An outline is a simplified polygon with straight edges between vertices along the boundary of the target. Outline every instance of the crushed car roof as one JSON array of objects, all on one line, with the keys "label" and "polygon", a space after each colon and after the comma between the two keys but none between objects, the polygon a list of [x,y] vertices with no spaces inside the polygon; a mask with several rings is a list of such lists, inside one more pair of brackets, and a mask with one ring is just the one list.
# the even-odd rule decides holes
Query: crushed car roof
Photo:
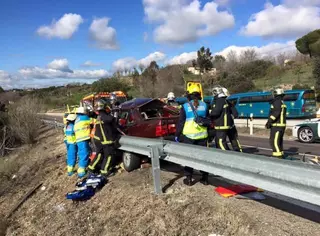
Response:
[{"label": "crushed car roof", "polygon": [[[130,109],[136,107],[140,107],[152,101],[157,100],[159,99],[143,98],[136,98],[131,100],[130,100],[121,104],[120,107],[122,109]],[[160,103],[160,100],[159,101]]]}]

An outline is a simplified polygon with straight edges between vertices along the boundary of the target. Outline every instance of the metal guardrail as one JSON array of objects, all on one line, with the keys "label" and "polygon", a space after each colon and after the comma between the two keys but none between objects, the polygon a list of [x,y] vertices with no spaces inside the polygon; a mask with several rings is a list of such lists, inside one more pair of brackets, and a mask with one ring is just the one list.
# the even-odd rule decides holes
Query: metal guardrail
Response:
[{"label": "metal guardrail", "polygon": [[[150,139],[126,136],[122,136],[120,140],[121,147],[119,149],[123,151],[137,153],[151,158],[155,192],[158,194],[162,192],[160,174],[160,159],[185,166],[189,166],[213,174],[218,175],[230,180],[256,186],[265,190],[320,206],[320,167],[298,161],[283,160],[275,158],[235,152],[184,144],[171,142],[157,139]],[[55,124],[57,128],[63,126],[63,124],[52,121],[44,121],[48,124]]]}]

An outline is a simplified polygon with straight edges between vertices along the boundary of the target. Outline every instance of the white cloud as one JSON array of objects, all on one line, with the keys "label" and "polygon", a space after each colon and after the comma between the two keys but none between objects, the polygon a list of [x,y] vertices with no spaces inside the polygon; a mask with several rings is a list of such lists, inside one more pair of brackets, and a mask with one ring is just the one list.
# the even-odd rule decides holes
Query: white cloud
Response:
[{"label": "white cloud", "polygon": [[104,18],[98,18],[93,20],[92,24],[90,26],[89,31],[91,39],[95,41],[97,47],[101,49],[108,50],[114,50],[119,48],[116,38],[116,31],[113,27],[108,26],[110,19],[106,17],[102,17]]},{"label": "white cloud", "polygon": [[170,59],[170,60],[166,63],[171,65],[174,64],[185,64],[189,61],[197,58],[197,52],[195,51],[187,53],[186,52],[176,56]]},{"label": "white cloud", "polygon": [[155,41],[160,43],[175,44],[180,44],[197,41],[201,37],[214,35],[226,29],[233,27],[235,23],[234,16],[226,11],[218,11],[218,4],[213,1],[205,4],[202,9],[199,0],[177,0],[166,1],[160,0],[143,0],[144,8],[146,19],[149,23],[153,23],[157,25],[154,34]]},{"label": "white cloud", "polygon": [[[296,1],[289,1],[288,0],[286,4],[280,5],[275,6],[270,3],[265,3],[265,9],[259,12],[252,15],[247,25],[240,30],[241,34],[248,36],[259,36],[268,38],[273,37],[281,37],[285,38],[296,37],[300,36],[308,32],[316,29],[320,27],[320,8],[312,5],[311,3],[312,1],[305,1],[310,3],[311,5],[302,5]],[[288,6],[289,2],[292,4]],[[320,2],[318,1],[314,1],[312,2]]]},{"label": "white cloud", "polygon": [[230,4],[230,0],[215,0],[216,3],[221,6],[228,6]]},{"label": "white cloud", "polygon": [[89,60],[89,61],[84,62],[81,66],[84,67],[97,67],[103,65],[100,63],[95,63]]},{"label": "white cloud", "polygon": [[69,63],[67,59],[56,59],[48,64],[46,68],[36,67],[27,67],[23,68],[18,71],[20,75],[24,78],[39,79],[58,79],[56,78],[63,79],[98,79],[102,77],[105,77],[109,75],[108,71],[102,69],[96,70],[71,70],[69,67]]},{"label": "white cloud", "polygon": [[8,73],[6,71],[0,70],[0,86],[5,89],[9,89],[13,87],[12,86],[13,77]]},{"label": "white cloud", "polygon": [[[238,46],[232,45],[218,52],[212,53],[215,55],[221,55],[225,57],[227,57],[227,56],[230,51],[234,51],[238,57],[239,56],[240,56],[242,52],[243,52],[250,49],[254,49],[257,53],[260,58],[271,56],[275,56],[281,53],[287,53],[296,51],[295,45],[295,41],[289,41],[285,43],[270,43],[266,45],[260,47],[254,46]],[[189,61],[197,58],[197,51],[192,51],[194,52],[185,52],[179,55],[175,56],[167,61],[166,64],[185,64]]]},{"label": "white cloud", "polygon": [[160,52],[155,52],[150,54],[144,58],[138,60],[132,57],[130,57],[119,59],[114,62],[113,61],[112,67],[114,71],[119,71],[130,70],[134,68],[135,67],[139,67],[139,65],[143,65],[145,67],[149,66],[152,61],[161,62],[165,60],[166,56],[164,53]]},{"label": "white cloud", "polygon": [[23,68],[18,71],[21,76],[25,78],[40,79],[54,79],[58,78],[69,79],[98,79],[102,77],[105,77],[109,75],[108,71],[102,69],[98,70],[74,70],[73,73],[63,71],[54,69],[35,67],[25,67],[27,68]]},{"label": "white cloud", "polygon": [[320,5],[320,0],[284,0],[283,3],[288,6],[313,6]]},{"label": "white cloud", "polygon": [[74,73],[73,72],[69,67],[69,63],[68,60],[64,58],[65,59],[56,59],[51,62],[47,65],[47,68],[57,70],[64,72]]},{"label": "white cloud", "polygon": [[79,26],[79,25],[83,23],[83,19],[80,15],[76,14],[68,13],[70,14],[66,14],[61,18],[57,21],[53,20],[50,26],[43,26],[39,27],[37,31],[38,35],[48,38],[55,38],[53,37],[64,39],[70,39],[74,33],[78,30]]}]

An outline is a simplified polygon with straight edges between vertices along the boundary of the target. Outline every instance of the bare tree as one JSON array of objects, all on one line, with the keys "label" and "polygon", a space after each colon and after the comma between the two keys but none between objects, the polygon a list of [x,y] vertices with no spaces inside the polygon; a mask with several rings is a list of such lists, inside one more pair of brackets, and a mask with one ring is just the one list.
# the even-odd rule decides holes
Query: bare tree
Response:
[{"label": "bare tree", "polygon": [[239,61],[244,64],[254,61],[258,59],[258,55],[255,49],[248,49],[244,51],[243,51],[240,56],[240,60]]},{"label": "bare tree", "polygon": [[287,55],[285,53],[281,53],[277,55],[276,60],[277,64],[281,66],[282,68],[284,65],[284,63],[287,58]]},{"label": "bare tree", "polygon": [[227,54],[227,69],[231,69],[235,68],[238,64],[238,57],[236,51],[232,50]]},{"label": "bare tree", "polygon": [[139,64],[139,67],[138,65],[140,72],[140,74],[142,74],[146,68],[143,64]]}]

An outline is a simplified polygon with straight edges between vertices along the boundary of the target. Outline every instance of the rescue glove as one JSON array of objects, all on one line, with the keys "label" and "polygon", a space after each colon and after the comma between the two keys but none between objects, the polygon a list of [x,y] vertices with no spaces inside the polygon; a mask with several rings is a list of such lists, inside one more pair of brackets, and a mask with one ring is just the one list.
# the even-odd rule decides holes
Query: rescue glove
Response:
[{"label": "rescue glove", "polygon": [[176,136],[175,138],[175,142],[178,142],[179,144],[179,137]]},{"label": "rescue glove", "polygon": [[265,129],[270,129],[271,127],[271,123],[268,121],[265,126],[267,128]]}]

